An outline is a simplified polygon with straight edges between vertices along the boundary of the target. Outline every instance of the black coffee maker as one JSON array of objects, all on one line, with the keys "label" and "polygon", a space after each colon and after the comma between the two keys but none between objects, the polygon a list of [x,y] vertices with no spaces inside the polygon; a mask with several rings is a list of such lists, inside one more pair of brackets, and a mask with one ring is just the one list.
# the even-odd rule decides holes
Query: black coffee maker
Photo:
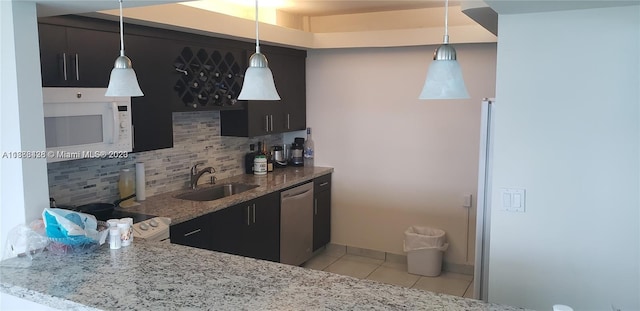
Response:
[{"label": "black coffee maker", "polygon": [[290,154],[291,158],[289,163],[293,166],[304,166],[304,158],[303,154],[304,148],[304,138],[298,137],[296,137],[293,142],[291,147]]}]

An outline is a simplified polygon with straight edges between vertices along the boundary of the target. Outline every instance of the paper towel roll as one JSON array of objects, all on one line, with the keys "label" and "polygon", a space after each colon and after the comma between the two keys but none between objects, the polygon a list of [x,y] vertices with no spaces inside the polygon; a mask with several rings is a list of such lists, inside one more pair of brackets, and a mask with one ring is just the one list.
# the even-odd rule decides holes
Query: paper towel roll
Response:
[{"label": "paper towel roll", "polygon": [[136,201],[143,201],[146,199],[145,188],[146,184],[145,179],[145,170],[144,163],[142,162],[136,162],[135,168],[136,182]]}]

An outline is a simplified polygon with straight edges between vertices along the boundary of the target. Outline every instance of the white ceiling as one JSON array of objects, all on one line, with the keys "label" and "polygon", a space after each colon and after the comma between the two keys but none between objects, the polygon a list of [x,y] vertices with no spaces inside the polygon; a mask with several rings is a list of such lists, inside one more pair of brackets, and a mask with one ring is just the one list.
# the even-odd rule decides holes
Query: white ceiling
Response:
[{"label": "white ceiling", "polygon": [[[328,0],[321,1],[315,0],[287,0],[280,10],[303,16],[320,16],[346,14],[376,12],[415,9],[437,7],[442,7],[446,4],[444,0],[440,0],[386,1],[377,0],[371,1],[362,0],[356,1]],[[450,1],[449,6],[459,5],[459,1]]]},{"label": "white ceiling", "polygon": [[[117,0],[36,0],[38,13],[37,11],[38,16],[50,16],[85,13],[109,10],[118,9],[119,5]],[[123,0],[123,8],[137,7],[173,3],[178,2],[174,0]]]},{"label": "white ceiling", "polygon": [[[303,16],[318,16],[387,11],[437,7],[444,7],[445,0],[415,0],[411,1],[393,0],[389,1],[377,0],[357,0],[353,1],[333,0],[283,0],[279,5],[280,10]],[[38,16],[48,16],[94,12],[114,9],[118,8],[118,0],[35,0],[38,4]],[[182,2],[174,0],[123,0],[123,7],[127,8]],[[450,0],[449,6],[459,5],[461,1],[455,0]],[[239,2],[236,0],[226,0],[232,2]]]},{"label": "white ceiling", "polygon": [[[436,7],[444,7],[445,0],[415,0],[411,1],[395,0],[354,0],[350,1],[338,0],[276,0],[283,11],[305,16],[318,16],[374,12],[401,10]],[[450,0],[448,5],[453,6],[468,4],[484,6],[488,5],[499,14],[527,13],[536,12],[594,8],[601,7],[620,6],[640,4],[640,0],[483,0]],[[47,16],[85,13],[116,9],[118,8],[118,0],[35,0],[38,5],[38,16]],[[174,0],[124,0],[123,6],[127,8],[182,2]],[[235,2],[252,3],[252,0],[224,0]],[[266,2],[275,0],[260,0]]]}]

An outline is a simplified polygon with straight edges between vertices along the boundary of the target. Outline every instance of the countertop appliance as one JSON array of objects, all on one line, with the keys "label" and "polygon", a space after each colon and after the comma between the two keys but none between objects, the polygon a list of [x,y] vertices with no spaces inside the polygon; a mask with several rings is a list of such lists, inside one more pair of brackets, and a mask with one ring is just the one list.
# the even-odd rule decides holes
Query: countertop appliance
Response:
[{"label": "countertop appliance", "polygon": [[282,192],[281,193],[281,218],[280,241],[280,262],[293,265],[300,265],[312,257],[313,237],[313,182],[309,182]]},{"label": "countertop appliance", "polygon": [[170,242],[170,228],[171,219],[166,217],[156,217],[143,221],[135,223],[133,225],[134,238],[147,240],[153,242]]},{"label": "countertop appliance", "polygon": [[273,156],[276,168],[277,167],[286,167],[287,165],[287,160],[285,156],[285,152],[282,146],[273,146],[272,149]]},{"label": "countertop appliance", "polygon": [[304,138],[296,137],[293,142],[291,146],[291,162],[290,162],[292,166],[303,166],[304,164],[303,152],[304,146]]},{"label": "countertop appliance", "polygon": [[132,133],[131,102],[130,97],[105,97],[106,88],[43,87],[43,94],[45,137],[48,162],[54,162],[84,158],[126,157],[127,153],[132,151],[133,144]]}]

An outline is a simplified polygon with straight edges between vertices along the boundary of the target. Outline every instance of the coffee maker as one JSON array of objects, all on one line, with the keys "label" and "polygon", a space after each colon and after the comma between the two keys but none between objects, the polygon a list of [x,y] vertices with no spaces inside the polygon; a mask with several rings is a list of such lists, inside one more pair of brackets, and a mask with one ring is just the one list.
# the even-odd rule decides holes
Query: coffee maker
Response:
[{"label": "coffee maker", "polygon": [[292,166],[304,166],[304,159],[303,155],[304,147],[304,138],[298,137],[297,136],[291,146],[291,158],[290,162]]},{"label": "coffee maker", "polygon": [[272,149],[272,153],[274,161],[274,166],[278,168],[282,168],[287,166],[287,159],[285,151],[283,147],[281,146],[273,146]]}]

